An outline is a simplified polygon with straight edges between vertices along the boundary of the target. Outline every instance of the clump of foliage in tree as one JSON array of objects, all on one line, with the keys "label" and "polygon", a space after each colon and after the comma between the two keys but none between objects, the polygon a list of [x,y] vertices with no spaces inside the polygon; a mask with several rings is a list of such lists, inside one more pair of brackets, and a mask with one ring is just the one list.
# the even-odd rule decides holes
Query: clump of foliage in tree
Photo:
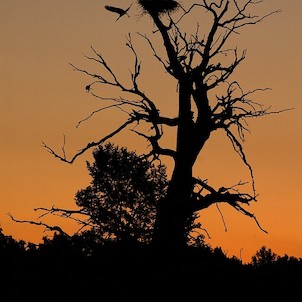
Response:
[{"label": "clump of foliage in tree", "polygon": [[144,12],[144,13],[153,14],[163,14],[175,11],[177,9],[181,6],[180,5],[177,1],[173,0],[139,0],[138,2],[139,4],[142,8]]}]

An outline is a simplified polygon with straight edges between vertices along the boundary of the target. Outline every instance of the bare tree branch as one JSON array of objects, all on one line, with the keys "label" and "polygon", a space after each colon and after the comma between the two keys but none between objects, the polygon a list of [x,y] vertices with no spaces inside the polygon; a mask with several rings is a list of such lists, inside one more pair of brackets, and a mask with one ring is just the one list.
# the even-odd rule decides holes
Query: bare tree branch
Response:
[{"label": "bare tree branch", "polygon": [[[226,203],[233,207],[239,212],[249,217],[253,218],[258,226],[263,232],[267,233],[267,231],[262,228],[259,223],[255,215],[251,213],[242,207],[240,203],[249,205],[250,202],[256,200],[256,196],[253,196],[247,193],[241,193],[237,191],[234,187],[226,188],[222,187],[216,190],[205,182],[197,178],[193,178],[193,182],[201,187],[198,191],[193,192],[191,200],[192,205],[196,210],[200,210],[208,207],[214,204],[218,207],[218,203]],[[204,189],[210,193],[203,195],[202,193]],[[240,182],[239,182],[236,186],[245,184]],[[231,193],[232,189],[239,193]],[[219,208],[218,208],[220,213],[223,219],[223,216]],[[224,224],[226,229],[225,221]]]},{"label": "bare tree branch", "polygon": [[14,218],[12,214],[8,213],[8,216],[14,221],[20,223],[26,223],[44,227],[48,230],[50,231],[54,231],[66,236],[70,237],[71,236],[64,231],[63,231],[61,227],[57,226],[51,226],[43,222],[38,222],[27,220],[19,220]]},{"label": "bare tree branch", "polygon": [[75,161],[77,157],[78,157],[87,151],[87,150],[92,148],[98,146],[114,136],[118,133],[120,132],[129,125],[136,121],[135,117],[129,119],[123,124],[115,130],[101,139],[95,142],[90,142],[83,148],[79,151],[69,160],[67,159],[65,155],[65,151],[63,152],[63,156],[62,156],[58,154],[50,147],[43,142],[42,141],[42,146],[47,149],[47,151],[57,158],[64,162],[71,164]]}]

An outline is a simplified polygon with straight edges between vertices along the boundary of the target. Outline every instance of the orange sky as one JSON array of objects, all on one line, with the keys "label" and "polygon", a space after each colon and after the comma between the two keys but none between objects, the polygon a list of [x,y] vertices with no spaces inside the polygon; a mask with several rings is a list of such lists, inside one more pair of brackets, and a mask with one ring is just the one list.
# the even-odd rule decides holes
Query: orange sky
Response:
[{"label": "orange sky", "polygon": [[[6,213],[11,212],[17,219],[37,219],[34,207],[50,207],[54,205],[64,208],[74,208],[74,196],[77,190],[87,187],[90,180],[84,160],[91,159],[90,153],[81,157],[72,165],[65,164],[55,159],[40,146],[43,141],[60,151],[65,133],[67,149],[70,155],[82,147],[90,140],[96,140],[106,133],[118,119],[113,111],[107,112],[106,116],[96,116],[76,129],[77,123],[101,105],[84,91],[89,79],[73,71],[69,63],[82,67],[90,67],[82,53],[88,54],[92,45],[112,61],[114,69],[127,76],[131,63],[125,43],[125,36],[132,31],[139,53],[147,59],[143,61],[144,86],[149,95],[160,99],[161,111],[172,114],[175,88],[160,77],[160,68],[152,71],[153,66],[159,66],[135,32],[150,33],[153,29],[149,19],[135,17],[139,12],[135,4],[130,11],[133,18],[124,17],[115,23],[115,15],[103,9],[105,4],[127,7],[133,0],[122,1],[32,0],[0,0],[0,86],[1,113],[0,126],[1,143],[0,178],[0,224],[5,234],[27,241],[39,242],[43,235],[43,229],[36,226],[12,222]],[[257,191],[259,195],[258,202],[250,206],[249,211],[255,213],[262,227],[267,230],[268,234],[263,233],[252,220],[225,206],[220,207],[227,227],[226,231],[219,212],[215,206],[200,213],[202,224],[212,237],[206,241],[213,247],[221,246],[228,256],[240,256],[241,249],[243,260],[248,261],[263,244],[279,255],[302,257],[302,204],[301,181],[302,127],[300,94],[302,54],[302,1],[266,0],[259,8],[259,14],[282,8],[282,13],[273,16],[256,26],[247,28],[235,38],[234,45],[247,50],[247,57],[234,75],[246,90],[268,86],[273,89],[259,96],[258,100],[276,110],[295,107],[295,110],[250,121],[251,134],[247,136],[244,145],[247,157],[254,170]],[[195,166],[196,176],[207,179],[217,186],[234,184],[240,180],[249,180],[247,170],[234,153],[229,142],[218,134],[214,134]],[[113,141],[139,153],[145,150],[145,143],[128,132]],[[68,231],[74,230],[74,225],[64,223]],[[167,84],[173,91],[166,91]]]}]

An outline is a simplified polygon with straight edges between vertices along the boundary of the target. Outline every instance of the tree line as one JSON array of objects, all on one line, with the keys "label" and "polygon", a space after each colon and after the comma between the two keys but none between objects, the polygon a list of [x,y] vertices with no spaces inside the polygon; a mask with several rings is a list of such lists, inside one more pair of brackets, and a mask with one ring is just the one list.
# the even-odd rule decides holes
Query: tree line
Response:
[{"label": "tree line", "polygon": [[263,246],[258,250],[249,263],[244,264],[236,257],[228,258],[220,248],[212,248],[206,244],[188,247],[182,253],[168,254],[160,254],[145,243],[126,245],[121,242],[102,244],[96,244],[95,239],[87,234],[68,236],[56,232],[52,238],[43,237],[43,242],[37,245],[16,240],[0,231],[0,254],[2,298],[21,299],[31,296],[31,301],[43,301],[44,297],[60,299],[89,298],[97,298],[101,300],[114,301],[121,299],[130,299],[134,301],[152,301],[156,299],[177,299],[182,298],[188,301],[207,298],[218,299],[225,301],[240,301],[244,300],[267,301],[278,298],[294,299],[300,294],[300,288],[302,277],[302,259],[286,255],[282,256],[277,255],[269,248]]}]

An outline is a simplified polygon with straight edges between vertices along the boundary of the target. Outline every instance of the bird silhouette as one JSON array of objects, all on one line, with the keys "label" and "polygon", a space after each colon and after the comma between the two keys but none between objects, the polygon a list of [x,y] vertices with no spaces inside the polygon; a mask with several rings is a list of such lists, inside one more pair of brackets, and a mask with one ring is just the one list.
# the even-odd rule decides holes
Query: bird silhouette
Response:
[{"label": "bird silhouette", "polygon": [[115,20],[118,21],[122,16],[127,15],[129,18],[129,15],[127,13],[130,8],[132,5],[132,4],[126,9],[124,9],[120,8],[107,5],[106,4],[105,9],[107,9],[109,11],[119,14],[119,17]]}]

